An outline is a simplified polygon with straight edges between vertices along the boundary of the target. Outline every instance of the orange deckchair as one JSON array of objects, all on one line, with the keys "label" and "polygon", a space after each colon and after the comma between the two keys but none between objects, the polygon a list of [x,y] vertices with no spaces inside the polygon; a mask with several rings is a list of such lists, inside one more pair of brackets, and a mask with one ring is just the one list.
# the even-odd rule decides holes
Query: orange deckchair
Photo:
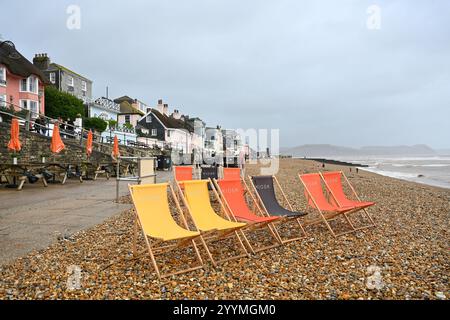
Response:
[{"label": "orange deckchair", "polygon": [[[316,173],[311,174],[307,174],[299,175],[300,180],[305,189],[305,194],[309,205],[313,208],[318,210],[320,217],[317,219],[308,221],[304,224],[309,225],[324,222],[329,231],[336,237],[342,235],[354,232],[365,228],[367,227],[359,228],[355,228],[346,214],[353,212],[357,209],[353,206],[348,206],[340,207],[333,203],[328,201],[323,192],[320,174]],[[329,223],[331,221],[342,215],[351,228],[349,231],[342,232],[338,234],[334,232]]]},{"label": "orange deckchair", "polygon": [[[135,209],[135,222],[133,244],[133,256],[137,254],[136,246],[137,242],[138,227],[140,227],[144,237],[148,252],[155,270],[160,280],[164,277],[191,271],[202,268],[204,264],[194,240],[201,237],[200,231],[189,231],[188,225],[172,188],[168,183],[159,183],[161,184],[139,185],[128,185]],[[162,275],[156,262],[155,255],[187,246],[190,244],[193,246],[200,265],[175,272]],[[173,217],[169,208],[168,195],[168,190],[176,204],[183,227],[177,224]],[[173,244],[157,247],[157,245],[166,242],[176,242]],[[152,239],[152,244],[148,238]]]},{"label": "orange deckchair", "polygon": [[[356,193],[356,192],[342,171],[335,172],[324,172],[320,173],[326,186],[336,203],[340,207],[347,207],[351,206],[363,209],[371,206],[376,204],[373,202],[361,201]],[[351,189],[354,195],[358,199],[357,201],[348,199],[343,189],[342,180],[342,176],[344,177],[347,183]]]},{"label": "orange deckchair", "polygon": [[207,249],[206,240],[212,241],[235,236],[243,252],[244,253],[216,261],[213,257],[209,249],[206,250],[209,257],[214,265],[233,259],[240,258],[249,255],[237,231],[247,226],[247,224],[230,221],[226,211],[219,197],[217,199],[221,206],[222,212],[227,219],[222,217],[214,211],[211,204],[208,186],[211,182],[210,180],[193,180],[189,181],[182,181],[184,189],[181,189],[180,182],[176,182],[182,200],[194,224],[199,231],[206,233],[211,236],[204,240],[204,245]]},{"label": "orange deckchair", "polygon": [[240,180],[241,178],[240,169],[238,168],[223,168],[223,179],[226,180]]},{"label": "orange deckchair", "polygon": [[175,172],[174,176],[175,180],[179,182],[187,180],[192,180],[193,178],[193,168],[189,166],[174,166],[174,172]]},{"label": "orange deckchair", "polygon": [[[375,205],[375,202],[361,201],[361,200],[353,187],[350,182],[342,171],[338,171],[336,172],[324,172],[320,173],[321,176],[329,193],[330,193],[332,200],[340,207],[347,207],[352,206],[359,210],[364,210],[367,217],[371,222],[374,227],[375,223],[370,215],[365,208]],[[352,200],[347,197],[344,191],[342,181],[343,176],[347,184],[350,188],[354,196],[358,200]]]},{"label": "orange deckchair", "polygon": [[[243,229],[242,232],[250,249],[253,254],[277,246],[282,242],[277,236],[275,232],[274,232],[270,223],[280,219],[280,217],[271,217],[259,216],[250,210],[246,202],[245,195],[244,196],[245,191],[240,180],[218,180],[214,179],[214,183],[218,192],[231,216],[232,216],[238,221],[249,223],[250,227],[246,230],[250,231],[268,227],[268,228],[272,235],[278,243],[258,248],[255,249],[248,241]],[[254,201],[255,205],[256,201]]]}]

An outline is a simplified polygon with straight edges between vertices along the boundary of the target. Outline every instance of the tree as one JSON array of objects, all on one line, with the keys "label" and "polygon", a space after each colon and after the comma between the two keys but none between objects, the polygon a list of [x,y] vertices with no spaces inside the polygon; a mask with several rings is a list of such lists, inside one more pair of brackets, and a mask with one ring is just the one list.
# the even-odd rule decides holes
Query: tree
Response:
[{"label": "tree", "polygon": [[62,92],[52,86],[47,86],[45,89],[45,113],[47,117],[56,118],[60,117],[63,119],[75,119],[78,114],[84,114],[84,110],[83,101],[68,93]]},{"label": "tree", "polygon": [[108,123],[100,118],[95,117],[93,118],[86,118],[84,119],[83,124],[84,128],[88,130],[90,129],[94,131],[96,131],[100,133],[106,130]]}]

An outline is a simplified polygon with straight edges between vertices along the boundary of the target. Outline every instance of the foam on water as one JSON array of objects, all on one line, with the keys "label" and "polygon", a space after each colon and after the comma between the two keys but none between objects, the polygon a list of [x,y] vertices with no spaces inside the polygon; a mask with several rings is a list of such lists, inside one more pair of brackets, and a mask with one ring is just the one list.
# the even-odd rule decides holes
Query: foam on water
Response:
[{"label": "foam on water", "polygon": [[360,169],[390,177],[400,179],[436,186],[447,188],[450,188],[450,157],[441,157],[398,157],[394,158],[382,157],[378,158],[374,157],[354,158],[340,158],[339,160],[367,165],[370,166],[367,168],[360,168]]}]

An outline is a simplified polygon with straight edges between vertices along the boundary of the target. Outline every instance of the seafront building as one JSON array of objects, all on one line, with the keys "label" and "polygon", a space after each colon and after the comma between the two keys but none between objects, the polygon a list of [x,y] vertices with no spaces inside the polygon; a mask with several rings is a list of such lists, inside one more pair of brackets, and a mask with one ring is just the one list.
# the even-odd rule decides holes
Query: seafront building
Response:
[{"label": "seafront building", "polygon": [[73,95],[79,99],[85,104],[92,102],[92,89],[93,81],[62,65],[51,62],[50,58],[45,52],[40,54],[36,54],[33,60],[33,64],[43,72],[51,85],[57,88],[59,91],[68,93]]},{"label": "seafront building", "polygon": [[17,110],[22,109],[31,110],[31,118],[36,118],[40,114],[45,114],[45,86],[49,83],[43,72],[27,59],[18,51],[13,43],[9,41],[4,41],[0,43],[0,107],[12,106]]}]

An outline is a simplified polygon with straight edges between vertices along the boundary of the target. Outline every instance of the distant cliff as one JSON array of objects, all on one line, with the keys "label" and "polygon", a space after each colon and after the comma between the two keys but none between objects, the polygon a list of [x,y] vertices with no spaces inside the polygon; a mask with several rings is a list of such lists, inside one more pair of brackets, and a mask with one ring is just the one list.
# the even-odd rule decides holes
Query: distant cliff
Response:
[{"label": "distant cliff", "polygon": [[439,154],[434,150],[426,145],[400,146],[367,146],[359,148],[354,148],[338,146],[326,144],[315,144],[311,145],[305,145],[289,148],[281,148],[280,154],[285,155],[291,155],[295,157],[330,157],[337,156],[341,157],[346,156],[433,156]]}]

